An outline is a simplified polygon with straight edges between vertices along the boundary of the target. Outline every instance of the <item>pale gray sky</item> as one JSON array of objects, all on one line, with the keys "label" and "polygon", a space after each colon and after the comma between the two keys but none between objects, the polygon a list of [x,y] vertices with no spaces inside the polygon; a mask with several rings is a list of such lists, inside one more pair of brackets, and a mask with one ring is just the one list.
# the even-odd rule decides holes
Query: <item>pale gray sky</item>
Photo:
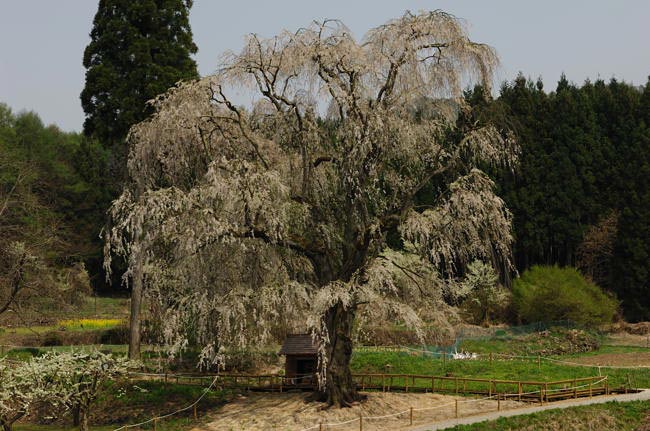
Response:
[{"label": "pale gray sky", "polygon": [[[209,74],[217,67],[219,54],[228,49],[237,50],[242,47],[243,35],[252,32],[271,37],[284,28],[293,30],[315,19],[340,18],[360,38],[368,29],[400,15],[406,10],[442,9],[467,20],[472,39],[495,46],[503,63],[497,77],[498,81],[514,78],[519,70],[532,78],[542,75],[547,89],[552,89],[563,71],[572,82],[581,83],[586,79],[613,77],[640,85],[645,83],[650,71],[650,1],[644,0],[417,0],[196,0],[190,16],[195,41],[200,50],[196,57],[201,75]],[[81,60],[98,2],[90,0],[0,0],[0,101],[7,103],[16,111],[25,109],[37,111],[46,123],[55,123],[65,130],[80,130],[84,118],[78,97],[84,84],[84,71]]]}]

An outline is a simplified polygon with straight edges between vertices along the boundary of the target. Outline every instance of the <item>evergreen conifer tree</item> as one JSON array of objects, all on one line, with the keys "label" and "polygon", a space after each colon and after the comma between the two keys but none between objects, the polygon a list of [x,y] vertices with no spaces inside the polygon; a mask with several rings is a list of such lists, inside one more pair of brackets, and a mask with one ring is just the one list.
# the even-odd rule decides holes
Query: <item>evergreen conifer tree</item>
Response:
[{"label": "evergreen conifer tree", "polygon": [[179,81],[198,77],[196,62],[189,56],[197,52],[189,23],[189,12],[192,0],[100,0],[90,36],[91,41],[84,51],[83,64],[86,69],[86,83],[80,97],[86,117],[84,124],[84,133],[101,141],[103,145],[123,155],[125,153],[122,144],[130,126],[146,118],[151,111],[146,102],[165,91]]}]

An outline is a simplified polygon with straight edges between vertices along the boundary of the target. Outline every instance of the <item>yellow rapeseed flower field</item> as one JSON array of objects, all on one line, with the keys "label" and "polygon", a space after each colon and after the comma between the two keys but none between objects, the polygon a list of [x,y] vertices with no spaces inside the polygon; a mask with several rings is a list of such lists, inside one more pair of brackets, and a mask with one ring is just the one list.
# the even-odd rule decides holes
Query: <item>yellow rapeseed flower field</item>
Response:
[{"label": "yellow rapeseed flower field", "polygon": [[122,323],[122,319],[72,319],[70,320],[62,320],[58,322],[58,325],[68,330],[83,330],[102,329],[106,329],[118,326]]}]

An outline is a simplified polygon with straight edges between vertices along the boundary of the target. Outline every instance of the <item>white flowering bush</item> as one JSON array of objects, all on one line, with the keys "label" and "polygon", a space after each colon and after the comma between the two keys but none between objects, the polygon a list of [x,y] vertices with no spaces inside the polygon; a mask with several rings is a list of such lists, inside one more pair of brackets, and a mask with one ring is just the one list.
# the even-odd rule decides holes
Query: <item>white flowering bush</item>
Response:
[{"label": "white flowering bush", "polygon": [[475,324],[489,324],[491,320],[497,319],[503,317],[504,311],[509,304],[511,299],[511,293],[498,283],[498,277],[492,266],[479,260],[475,260],[467,266],[467,271],[465,277],[461,282],[456,284],[457,288],[453,291],[452,295],[456,297],[461,306]]},{"label": "white flowering bush", "polygon": [[124,358],[97,352],[87,353],[77,352],[55,353],[50,352],[23,362],[15,362],[0,358],[0,423],[5,431],[11,430],[15,422],[32,412],[37,408],[45,410],[54,417],[72,411],[76,425],[83,431],[88,430],[88,414],[92,403],[96,398],[103,384],[107,381],[125,376],[133,364]]},{"label": "white flowering bush", "polygon": [[57,405],[63,405],[72,411],[74,422],[81,431],[88,431],[88,421],[91,405],[96,399],[104,383],[108,381],[122,378],[127,376],[128,372],[135,364],[124,357],[94,351],[90,353],[78,352],[69,352],[49,355],[49,359],[56,364],[57,372],[56,377],[56,390],[60,391],[63,401]]}]

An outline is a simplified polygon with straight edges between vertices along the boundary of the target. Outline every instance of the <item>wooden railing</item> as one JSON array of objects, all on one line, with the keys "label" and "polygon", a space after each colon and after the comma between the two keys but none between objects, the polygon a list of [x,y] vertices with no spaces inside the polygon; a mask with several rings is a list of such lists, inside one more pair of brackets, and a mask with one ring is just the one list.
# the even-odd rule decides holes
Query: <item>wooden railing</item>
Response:
[{"label": "wooden railing", "polygon": [[[571,398],[588,397],[613,393],[628,392],[626,388],[610,388],[606,375],[546,382],[527,381],[423,375],[354,373],[353,379],[358,389],[363,391],[404,392],[430,392],[465,395],[497,396],[502,399],[543,403],[549,401]],[[216,379],[215,386],[221,388],[237,388],[246,390],[283,392],[290,390],[315,390],[317,380],[315,375],[302,375],[291,377],[274,374],[259,375],[243,374],[194,375],[190,374],[158,374],[136,373],[132,377],[171,383],[208,386]]]}]

